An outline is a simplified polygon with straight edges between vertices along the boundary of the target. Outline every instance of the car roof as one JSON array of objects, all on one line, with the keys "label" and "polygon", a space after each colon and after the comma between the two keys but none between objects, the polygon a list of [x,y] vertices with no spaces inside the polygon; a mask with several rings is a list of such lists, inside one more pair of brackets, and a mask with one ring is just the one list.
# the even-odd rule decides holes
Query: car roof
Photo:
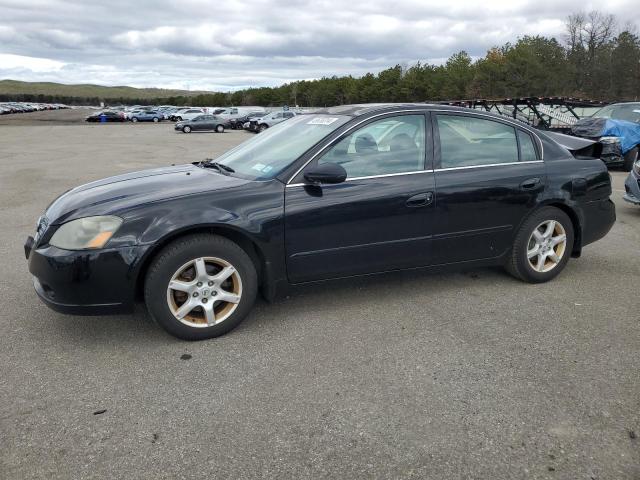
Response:
[{"label": "car roof", "polygon": [[[414,110],[418,109],[427,111],[432,109],[463,112],[474,112],[474,110],[469,108],[427,103],[372,103],[368,104],[362,104],[344,105],[326,108],[312,113],[319,114],[342,115],[356,117],[368,114],[374,112],[382,113],[387,110],[391,111]],[[494,115],[498,118],[505,118],[499,115]],[[488,112],[482,111],[482,113],[490,113]]]}]

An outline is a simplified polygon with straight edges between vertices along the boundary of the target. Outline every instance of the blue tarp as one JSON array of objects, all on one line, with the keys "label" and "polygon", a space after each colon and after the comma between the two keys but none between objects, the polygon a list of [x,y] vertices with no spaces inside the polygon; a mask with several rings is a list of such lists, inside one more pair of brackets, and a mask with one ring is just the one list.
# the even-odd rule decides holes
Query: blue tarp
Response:
[{"label": "blue tarp", "polygon": [[622,156],[637,145],[640,145],[640,124],[624,120],[597,118],[590,117],[581,119],[573,125],[571,130],[573,135],[597,141],[601,137],[611,136],[620,138],[620,148]]},{"label": "blue tarp", "polygon": [[603,130],[600,135],[603,136],[614,136],[620,138],[621,150],[623,155],[640,143],[640,125],[636,123],[622,120],[607,119],[604,126]]}]

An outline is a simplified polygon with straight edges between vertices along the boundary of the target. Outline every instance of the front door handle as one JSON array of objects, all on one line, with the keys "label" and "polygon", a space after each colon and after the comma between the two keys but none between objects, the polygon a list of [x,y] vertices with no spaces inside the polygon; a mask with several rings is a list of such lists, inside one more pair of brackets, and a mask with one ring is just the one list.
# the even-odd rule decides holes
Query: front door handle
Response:
[{"label": "front door handle", "polygon": [[410,207],[418,207],[425,206],[429,204],[433,201],[433,192],[426,192],[414,195],[406,201],[406,205]]},{"label": "front door handle", "polygon": [[520,189],[523,190],[531,190],[536,188],[540,185],[541,181],[541,179],[537,177],[533,178],[531,178],[524,181],[520,184]]}]

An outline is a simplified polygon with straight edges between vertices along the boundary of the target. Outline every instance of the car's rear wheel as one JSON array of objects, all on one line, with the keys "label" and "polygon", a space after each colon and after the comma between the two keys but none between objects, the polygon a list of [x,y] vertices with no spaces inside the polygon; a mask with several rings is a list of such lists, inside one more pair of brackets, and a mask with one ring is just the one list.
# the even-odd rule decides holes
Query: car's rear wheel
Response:
[{"label": "car's rear wheel", "polygon": [[138,120],[136,117],[132,117],[131,121],[135,123],[139,121]]},{"label": "car's rear wheel", "polygon": [[224,131],[224,126],[222,125],[217,125],[215,129],[216,132],[219,133],[223,133]]},{"label": "car's rear wheel", "polygon": [[190,133],[192,131],[191,127],[187,126],[184,126],[182,130],[185,133]]},{"label": "car's rear wheel", "polygon": [[631,171],[634,163],[638,160],[639,154],[639,148],[640,147],[636,146],[624,155],[623,170],[626,171]]},{"label": "car's rear wheel", "polygon": [[182,117],[181,116],[177,116],[173,119],[176,121],[182,121]]},{"label": "car's rear wheel", "polygon": [[506,265],[507,270],[517,278],[530,283],[541,283],[551,280],[563,270],[570,258],[574,240],[574,234],[573,225],[568,215],[561,210],[554,207],[543,207],[531,215],[520,228],[515,238],[513,247]]},{"label": "car's rear wheel", "polygon": [[153,121],[154,123],[158,123],[159,122],[159,118],[155,117],[154,116]]},{"label": "car's rear wheel", "polygon": [[257,291],[257,275],[253,262],[242,248],[226,238],[214,235],[203,234],[184,237],[167,246],[153,261],[147,273],[144,288],[145,303],[153,319],[172,335],[187,340],[197,340],[216,337],[233,329],[246,317],[254,303]]}]

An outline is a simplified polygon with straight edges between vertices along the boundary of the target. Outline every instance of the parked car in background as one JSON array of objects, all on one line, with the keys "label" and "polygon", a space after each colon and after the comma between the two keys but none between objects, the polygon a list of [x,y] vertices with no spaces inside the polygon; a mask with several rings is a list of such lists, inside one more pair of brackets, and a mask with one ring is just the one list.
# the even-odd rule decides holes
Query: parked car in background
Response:
[{"label": "parked car in background", "polygon": [[48,110],[66,109],[71,107],[61,104],[38,103],[18,102],[0,102],[0,115],[21,113],[25,113]]},{"label": "parked car in background", "polygon": [[216,109],[215,114],[223,117],[229,120],[241,117],[244,117],[252,114],[254,115],[265,116],[268,112],[262,107],[226,107],[228,108]]},{"label": "parked car in background", "polygon": [[571,257],[580,257],[583,248],[605,236],[615,222],[611,178],[603,161],[569,151],[543,132],[502,116],[461,108],[420,104],[346,105],[292,118],[212,160],[119,175],[72,189],[53,201],[38,221],[35,237],[28,237],[24,248],[37,295],[53,310],[79,314],[130,311],[141,292],[152,317],[168,332],[183,339],[196,340],[222,335],[237,326],[251,310],[259,288],[269,300],[286,293],[292,285],[415,268],[460,269],[483,266],[503,266],[516,278],[532,284],[550,281],[563,271]]},{"label": "parked car in background", "polygon": [[265,115],[263,111],[252,111],[240,116],[233,118],[229,119],[230,128],[235,129],[242,129],[245,123],[249,122],[251,119],[255,119],[260,118]]},{"label": "parked car in background", "polygon": [[256,121],[264,115],[258,115],[256,116],[250,116],[244,124],[243,122],[242,128],[245,130],[252,131]]},{"label": "parked car in background", "polygon": [[201,115],[205,113],[203,109],[190,107],[191,108],[183,108],[175,112],[168,118],[173,121],[190,120],[194,118],[199,115]]},{"label": "parked car in background", "polygon": [[249,126],[249,130],[257,132],[261,132],[272,126],[273,126],[286,120],[292,118],[297,115],[295,112],[289,111],[280,111],[276,112],[273,112],[250,122]]},{"label": "parked car in background", "polygon": [[139,110],[130,113],[130,119],[133,123],[138,122],[151,121],[157,123],[165,119],[164,118],[163,114],[156,110]]},{"label": "parked car in background", "polygon": [[174,129],[177,131],[181,131],[185,133],[189,133],[192,131],[214,131],[218,133],[223,133],[225,129],[230,127],[229,121],[219,116],[215,115],[204,114],[196,117],[191,120],[184,120],[176,123]]},{"label": "parked car in background", "polygon": [[101,111],[90,115],[86,117],[85,121],[90,122],[125,122],[124,114],[119,112],[107,111]]},{"label": "parked car in background", "polygon": [[602,160],[610,167],[621,167],[626,171],[630,171],[633,165],[639,157],[640,143],[640,102],[630,102],[607,105],[589,117],[581,119],[574,124],[571,129],[572,135],[598,141],[602,144]]},{"label": "parked car in background", "polygon": [[625,192],[623,196],[623,199],[628,202],[640,206],[640,158],[633,163],[632,169],[627,178],[625,182]]}]

